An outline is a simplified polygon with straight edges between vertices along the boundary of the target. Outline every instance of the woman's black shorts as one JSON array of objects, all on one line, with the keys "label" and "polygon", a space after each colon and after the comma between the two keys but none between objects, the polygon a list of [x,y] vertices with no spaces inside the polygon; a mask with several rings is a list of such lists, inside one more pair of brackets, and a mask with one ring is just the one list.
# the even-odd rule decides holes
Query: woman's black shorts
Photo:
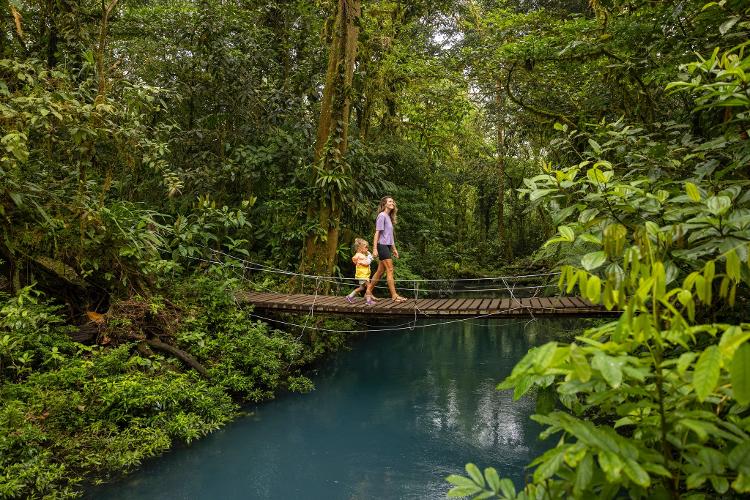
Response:
[{"label": "woman's black shorts", "polygon": [[377,245],[378,255],[379,260],[385,260],[392,259],[391,251],[391,247],[388,245],[386,245],[378,243]]}]

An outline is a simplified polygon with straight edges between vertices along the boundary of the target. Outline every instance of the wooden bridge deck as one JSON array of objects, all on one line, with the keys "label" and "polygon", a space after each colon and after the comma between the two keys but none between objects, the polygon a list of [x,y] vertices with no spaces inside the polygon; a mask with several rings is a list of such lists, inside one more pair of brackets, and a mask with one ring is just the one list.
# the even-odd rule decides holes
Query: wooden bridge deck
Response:
[{"label": "wooden bridge deck", "polygon": [[580,297],[546,297],[513,299],[505,298],[476,298],[410,299],[404,302],[395,302],[390,299],[381,298],[372,306],[367,306],[363,298],[357,297],[354,304],[348,303],[343,296],[334,296],[251,292],[247,292],[237,296],[239,300],[253,304],[257,310],[264,310],[284,312],[308,313],[312,311],[316,314],[321,313],[351,315],[386,316],[413,316],[424,317],[446,316],[455,317],[467,317],[485,315],[496,317],[527,315],[544,316],[589,316],[619,314],[615,311],[609,311]]}]

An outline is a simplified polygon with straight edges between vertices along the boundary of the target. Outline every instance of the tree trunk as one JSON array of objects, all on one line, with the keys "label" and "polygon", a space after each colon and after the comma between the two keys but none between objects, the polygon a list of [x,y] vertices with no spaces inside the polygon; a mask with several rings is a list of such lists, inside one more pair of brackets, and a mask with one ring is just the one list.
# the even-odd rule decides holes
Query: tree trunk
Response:
[{"label": "tree trunk", "polygon": [[111,0],[106,6],[102,2],[102,15],[101,19],[97,46],[95,54],[98,82],[98,94],[97,99],[103,100],[106,90],[106,86],[107,82],[105,64],[107,27],[110,15],[117,4],[119,0]]},{"label": "tree trunk", "polygon": [[480,230],[479,239],[482,243],[486,243],[489,233],[489,228],[491,216],[491,201],[488,201],[488,196],[486,192],[486,187],[484,182],[480,182],[478,186],[478,205],[480,217]]},{"label": "tree trunk", "polygon": [[47,63],[49,68],[53,68],[57,66],[58,29],[57,24],[57,20],[54,14],[54,10],[51,6],[51,2],[49,2],[46,14],[46,24],[50,27],[48,28],[47,47]]},{"label": "tree trunk", "polygon": [[504,217],[505,189],[505,131],[502,116],[503,103],[502,90],[502,83],[498,80],[497,84],[496,101],[496,109],[497,122],[496,126],[497,132],[497,157],[498,179],[498,235],[501,246],[504,250],[504,258],[509,259],[511,254],[510,245],[506,238],[505,222]]},{"label": "tree trunk", "polygon": [[334,26],[330,42],[329,59],[314,152],[315,186],[321,187],[319,197],[311,202],[307,214],[316,221],[317,227],[306,238],[300,270],[304,273],[318,275],[332,275],[338,244],[345,185],[323,180],[330,175],[345,182],[351,182],[351,170],[344,160],[344,155],[347,149],[352,83],[359,31],[360,0],[338,0]]}]

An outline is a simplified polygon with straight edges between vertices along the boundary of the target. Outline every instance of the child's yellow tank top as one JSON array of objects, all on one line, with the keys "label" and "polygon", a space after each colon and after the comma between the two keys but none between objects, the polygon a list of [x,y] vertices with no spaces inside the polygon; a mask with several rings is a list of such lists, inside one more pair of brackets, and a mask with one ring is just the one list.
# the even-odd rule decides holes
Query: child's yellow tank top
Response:
[{"label": "child's yellow tank top", "polygon": [[368,280],[370,277],[370,267],[369,265],[372,260],[372,255],[369,251],[367,254],[367,265],[357,264],[355,271],[355,279],[360,280]]}]

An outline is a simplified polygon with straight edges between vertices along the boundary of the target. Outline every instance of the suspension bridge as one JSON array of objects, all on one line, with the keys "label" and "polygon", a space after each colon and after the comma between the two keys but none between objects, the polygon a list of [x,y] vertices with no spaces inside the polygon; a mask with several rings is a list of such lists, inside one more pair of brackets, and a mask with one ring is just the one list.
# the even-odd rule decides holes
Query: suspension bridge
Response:
[{"label": "suspension bridge", "polygon": [[[272,267],[214,250],[214,257],[204,262],[231,268],[237,277],[247,282],[254,291],[238,292],[237,301],[252,304],[256,311],[267,313],[292,313],[309,315],[337,315],[379,318],[411,318],[415,326],[418,318],[439,318],[450,322],[471,319],[498,317],[527,317],[532,319],[537,316],[603,316],[620,314],[620,311],[610,311],[581,297],[561,295],[557,285],[558,272],[472,278],[432,279],[396,279],[398,291],[406,296],[407,300],[398,302],[387,298],[381,298],[371,305],[367,305],[361,296],[351,302],[346,300],[345,294],[357,286],[357,281],[351,278],[310,275]],[[296,280],[301,289],[313,289],[314,293],[280,293],[267,287],[258,276],[270,274],[283,279]],[[263,315],[255,315],[259,319],[296,326],[301,326]],[[382,295],[387,288],[383,278],[375,289]],[[320,294],[319,290],[328,290],[328,294]]]}]

